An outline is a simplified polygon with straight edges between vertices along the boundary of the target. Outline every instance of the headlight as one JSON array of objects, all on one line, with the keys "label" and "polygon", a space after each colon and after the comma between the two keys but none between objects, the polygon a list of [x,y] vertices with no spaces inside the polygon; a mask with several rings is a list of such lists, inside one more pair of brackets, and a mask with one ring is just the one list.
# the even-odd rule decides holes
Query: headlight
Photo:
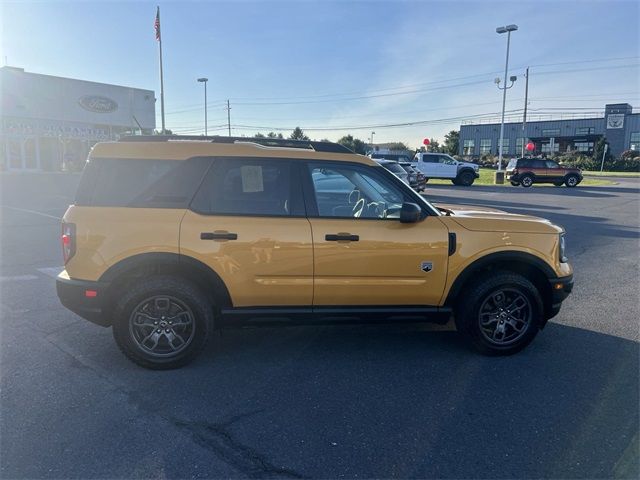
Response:
[{"label": "headlight", "polygon": [[565,233],[561,233],[559,236],[559,258],[561,263],[566,263],[568,260],[565,253],[566,243],[565,237]]}]

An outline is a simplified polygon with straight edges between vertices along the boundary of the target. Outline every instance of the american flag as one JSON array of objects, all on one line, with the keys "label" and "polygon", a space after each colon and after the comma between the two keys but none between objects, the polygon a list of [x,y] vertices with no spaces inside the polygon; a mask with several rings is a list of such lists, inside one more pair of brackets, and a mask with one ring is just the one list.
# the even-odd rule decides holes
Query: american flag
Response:
[{"label": "american flag", "polygon": [[154,25],[155,31],[155,36],[156,40],[160,41],[161,40],[160,23],[160,18],[159,7],[157,7],[157,13]]}]

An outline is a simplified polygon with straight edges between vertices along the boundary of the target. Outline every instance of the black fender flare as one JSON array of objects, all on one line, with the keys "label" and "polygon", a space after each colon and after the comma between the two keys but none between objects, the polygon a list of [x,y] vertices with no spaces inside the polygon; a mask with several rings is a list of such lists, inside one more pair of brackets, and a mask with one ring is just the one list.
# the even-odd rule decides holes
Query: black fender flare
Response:
[{"label": "black fender flare", "polygon": [[214,298],[218,307],[223,308],[232,306],[231,296],[221,277],[212,269],[201,261],[189,256],[168,252],[152,252],[134,255],[122,260],[108,268],[101,276],[99,281],[111,285],[121,276],[139,269],[163,269],[180,274],[194,280],[206,293]]},{"label": "black fender flare", "polygon": [[450,305],[458,295],[468,280],[470,280],[474,274],[494,265],[499,264],[509,263],[513,265],[526,266],[536,269],[548,280],[558,278],[552,267],[546,262],[540,258],[530,253],[515,251],[505,251],[503,252],[495,252],[484,256],[474,261],[470,264],[461,272],[453,283],[447,295],[444,305]]}]

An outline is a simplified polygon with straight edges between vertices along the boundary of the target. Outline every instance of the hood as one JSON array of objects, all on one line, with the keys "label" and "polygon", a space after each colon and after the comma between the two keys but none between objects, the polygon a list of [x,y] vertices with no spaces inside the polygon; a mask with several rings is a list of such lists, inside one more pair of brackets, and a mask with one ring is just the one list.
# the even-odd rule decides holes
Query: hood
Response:
[{"label": "hood", "polygon": [[496,232],[531,233],[538,233],[557,234],[563,232],[562,228],[543,218],[533,216],[510,213],[488,207],[484,207],[463,205],[435,204],[436,208],[443,209],[445,214],[449,213],[451,219],[464,228],[473,231]]}]

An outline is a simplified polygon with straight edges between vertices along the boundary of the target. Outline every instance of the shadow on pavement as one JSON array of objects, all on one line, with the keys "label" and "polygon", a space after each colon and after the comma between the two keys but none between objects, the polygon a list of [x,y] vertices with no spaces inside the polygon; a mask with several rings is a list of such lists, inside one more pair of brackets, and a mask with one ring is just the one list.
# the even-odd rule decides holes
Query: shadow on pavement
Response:
[{"label": "shadow on pavement", "polygon": [[[455,332],[433,332],[419,326],[311,327],[227,331],[193,366],[179,371],[152,373],[113,359],[114,350],[100,360],[134,387],[141,410],[171,414],[178,424],[205,431],[203,444],[219,445],[220,440],[210,426],[225,424],[224,434],[233,439],[236,454],[246,451],[294,476],[309,477],[469,478],[558,477],[634,477],[638,476],[638,343],[591,331],[550,323],[529,348],[514,357],[491,358],[477,355],[462,344]],[[243,475],[254,475],[260,466],[245,458]],[[182,476],[185,472],[166,472],[170,476]]]}]

